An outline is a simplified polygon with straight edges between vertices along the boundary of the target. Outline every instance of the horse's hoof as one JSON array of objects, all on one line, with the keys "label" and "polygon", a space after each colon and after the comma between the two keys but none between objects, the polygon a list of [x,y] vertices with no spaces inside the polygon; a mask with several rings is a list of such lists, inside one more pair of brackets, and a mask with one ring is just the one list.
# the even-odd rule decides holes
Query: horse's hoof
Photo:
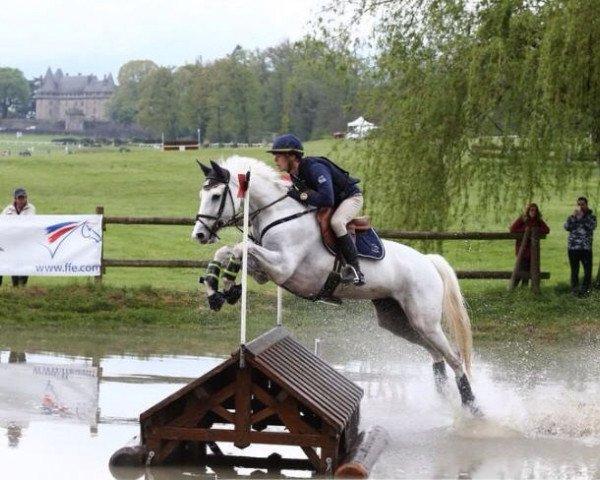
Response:
[{"label": "horse's hoof", "polygon": [[474,403],[476,402],[470,402],[472,403],[465,404],[464,407],[468,409],[471,414],[476,418],[483,418],[484,414],[482,410]]},{"label": "horse's hoof", "polygon": [[240,299],[242,291],[242,289],[241,285],[233,285],[231,288],[226,291],[223,292],[224,297],[229,304],[234,304]]},{"label": "horse's hoof", "polygon": [[214,311],[219,311],[223,305],[225,301],[226,300],[224,295],[220,292],[216,292],[207,297],[208,298],[209,308]]}]

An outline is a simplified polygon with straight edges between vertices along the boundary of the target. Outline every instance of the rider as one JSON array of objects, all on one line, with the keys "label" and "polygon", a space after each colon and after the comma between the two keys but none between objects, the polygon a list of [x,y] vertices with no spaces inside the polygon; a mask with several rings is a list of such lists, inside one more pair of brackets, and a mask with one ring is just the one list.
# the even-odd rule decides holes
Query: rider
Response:
[{"label": "rider", "polygon": [[331,227],[336,237],[336,244],[345,261],[352,267],[354,277],[353,284],[360,286],[365,284],[364,276],[360,270],[356,246],[347,231],[346,224],[352,220],[363,205],[363,196],[357,184],[359,180],[353,177],[325,157],[304,157],[304,150],[301,141],[295,136],[291,134],[285,134],[276,139],[268,153],[272,153],[279,169],[290,174],[294,186],[288,190],[288,195],[298,201],[318,207],[330,207],[336,209],[331,219]]}]

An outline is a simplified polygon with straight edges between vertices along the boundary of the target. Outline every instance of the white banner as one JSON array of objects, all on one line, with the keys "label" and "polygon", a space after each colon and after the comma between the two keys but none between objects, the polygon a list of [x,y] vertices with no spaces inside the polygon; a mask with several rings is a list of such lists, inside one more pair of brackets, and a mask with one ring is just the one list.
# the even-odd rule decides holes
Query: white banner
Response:
[{"label": "white banner", "polygon": [[14,216],[0,216],[0,275],[29,276],[95,276],[100,275],[102,248],[102,215],[48,215]]},{"label": "white banner", "polygon": [[73,422],[95,425],[98,406],[98,368],[85,365],[62,364],[58,365],[27,363],[0,364],[0,424],[46,419],[50,418]]}]

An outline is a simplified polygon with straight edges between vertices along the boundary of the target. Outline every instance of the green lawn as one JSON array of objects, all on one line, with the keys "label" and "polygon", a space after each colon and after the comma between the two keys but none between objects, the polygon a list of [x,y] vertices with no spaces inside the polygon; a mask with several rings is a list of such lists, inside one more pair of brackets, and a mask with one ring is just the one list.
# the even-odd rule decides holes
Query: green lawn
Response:
[{"label": "green lawn", "polygon": [[[11,201],[12,192],[16,186],[26,186],[39,214],[94,213],[97,206],[103,206],[106,216],[157,216],[194,217],[198,206],[198,190],[202,177],[195,160],[206,162],[236,154],[252,156],[270,162],[272,157],[261,148],[233,149],[206,149],[183,152],[163,152],[149,146],[129,146],[130,152],[120,153],[117,147],[72,149],[68,155],[63,147],[51,143],[52,136],[25,134],[19,140],[12,134],[0,134],[0,151],[11,149],[12,157],[0,157],[0,200],[4,205]],[[106,258],[205,259],[211,258],[216,246],[200,246],[190,239],[191,226],[141,226],[108,225],[105,233],[104,250]],[[581,194],[588,194],[593,209],[598,199],[593,192],[582,192],[573,184],[566,194],[540,206],[552,233],[542,243],[542,270],[551,272],[551,279],[542,283],[545,288],[559,287],[567,282],[569,272],[566,253],[566,233],[563,228],[564,221],[573,208],[575,198]],[[457,270],[511,270],[514,262],[514,241],[473,241],[444,241],[443,253]],[[136,286],[145,285],[181,289],[195,288],[198,272],[188,269],[114,268],[108,268],[104,281],[112,286]],[[477,217],[461,221],[466,230],[506,231],[519,212],[506,213],[498,222],[491,213],[484,219]],[[341,144],[332,140],[306,143],[306,152],[328,154],[344,162],[352,144],[339,148]],[[505,280],[464,281],[463,287],[477,290],[507,285]],[[49,285],[86,281],[53,277],[31,279],[32,284]],[[232,228],[223,236],[226,242],[239,241],[241,234]],[[15,153],[33,147],[31,157],[19,157]],[[416,248],[423,248],[422,244],[414,242]],[[600,252],[596,241],[596,259]],[[597,176],[597,169],[591,169],[592,174]]]},{"label": "green lawn", "polygon": [[[270,162],[272,157],[261,148],[163,152],[148,146],[131,146],[131,151],[122,153],[115,147],[76,149],[69,154],[63,148],[45,149],[37,147],[52,138],[25,135],[16,145],[14,136],[0,133],[0,153],[10,147],[13,155],[0,157],[0,191],[2,204],[10,203],[14,187],[25,186],[39,214],[93,214],[97,206],[104,206],[106,216],[153,216],[194,217],[198,206],[198,189],[203,179],[195,159],[207,162],[235,154],[252,156]],[[43,321],[52,323],[64,318],[64,325],[121,324],[133,330],[140,324],[169,324],[195,331],[199,325],[205,330],[235,336],[239,318],[239,307],[226,306],[218,315],[208,311],[198,277],[203,272],[193,269],[111,268],[107,270],[101,290],[89,278],[32,277],[26,291],[15,292],[5,284],[0,293],[0,318],[14,325]],[[507,292],[507,280],[461,280],[470,310],[476,338],[491,340],[534,337],[551,340],[570,338],[578,340],[595,338],[600,328],[600,291],[595,291],[589,299],[578,299],[569,295],[567,284],[569,272],[566,251],[567,235],[562,226],[578,195],[588,193],[591,208],[595,207],[600,199],[591,192],[580,192],[577,185],[571,185],[565,195],[539,205],[552,232],[542,243],[542,270],[551,272],[551,280],[542,281],[542,293],[536,297],[527,290]],[[218,245],[200,246],[190,238],[191,226],[170,226],[108,225],[104,239],[105,258],[144,259],[210,259]],[[511,270],[514,262],[514,241],[445,241],[443,253],[457,270]],[[286,311],[293,311],[294,326],[322,325],[324,319],[331,319],[331,328],[339,328],[341,320],[357,313],[372,320],[372,312],[368,305],[358,307],[351,302],[341,310],[296,299],[286,295]],[[254,318],[259,318],[258,332],[275,321],[275,286],[271,284],[260,286],[250,281],[250,306]],[[519,212],[509,212],[496,221],[494,214],[461,222],[466,230],[506,231]],[[344,164],[352,144],[339,148],[339,142],[325,140],[306,144],[307,153],[327,154]],[[241,240],[241,233],[234,228],[224,233],[222,243],[233,243]],[[13,154],[36,145],[31,156],[23,157]],[[594,177],[598,175],[593,167],[584,165]],[[600,259],[597,240],[595,259]]]}]

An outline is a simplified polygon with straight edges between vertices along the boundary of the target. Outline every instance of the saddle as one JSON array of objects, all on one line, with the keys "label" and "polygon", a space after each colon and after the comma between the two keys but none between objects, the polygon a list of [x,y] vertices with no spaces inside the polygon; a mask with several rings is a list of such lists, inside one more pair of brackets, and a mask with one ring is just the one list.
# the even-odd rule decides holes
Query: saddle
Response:
[{"label": "saddle", "polygon": [[[313,301],[337,305],[342,304],[342,300],[332,294],[340,283],[347,283],[349,279],[345,279],[341,258],[336,245],[335,239],[335,235],[330,225],[330,220],[334,211],[332,208],[322,208],[317,211],[317,220],[319,224],[323,243],[330,253],[335,256],[334,266],[321,290],[317,295],[310,299]],[[375,260],[381,260],[385,255],[384,247],[376,232],[370,225],[368,217],[357,217],[350,221],[347,225],[348,232],[355,241],[358,256]]]},{"label": "saddle", "polygon": [[[363,216],[352,219],[347,225],[347,229],[352,238],[354,239],[359,257],[368,258],[374,260],[380,260],[384,258],[385,252],[382,242],[374,229],[370,225],[369,217]],[[320,228],[322,240],[325,246],[332,255],[337,255],[337,249],[335,239],[335,235],[330,225],[330,221],[335,209],[329,207],[319,208],[316,216]]]}]

